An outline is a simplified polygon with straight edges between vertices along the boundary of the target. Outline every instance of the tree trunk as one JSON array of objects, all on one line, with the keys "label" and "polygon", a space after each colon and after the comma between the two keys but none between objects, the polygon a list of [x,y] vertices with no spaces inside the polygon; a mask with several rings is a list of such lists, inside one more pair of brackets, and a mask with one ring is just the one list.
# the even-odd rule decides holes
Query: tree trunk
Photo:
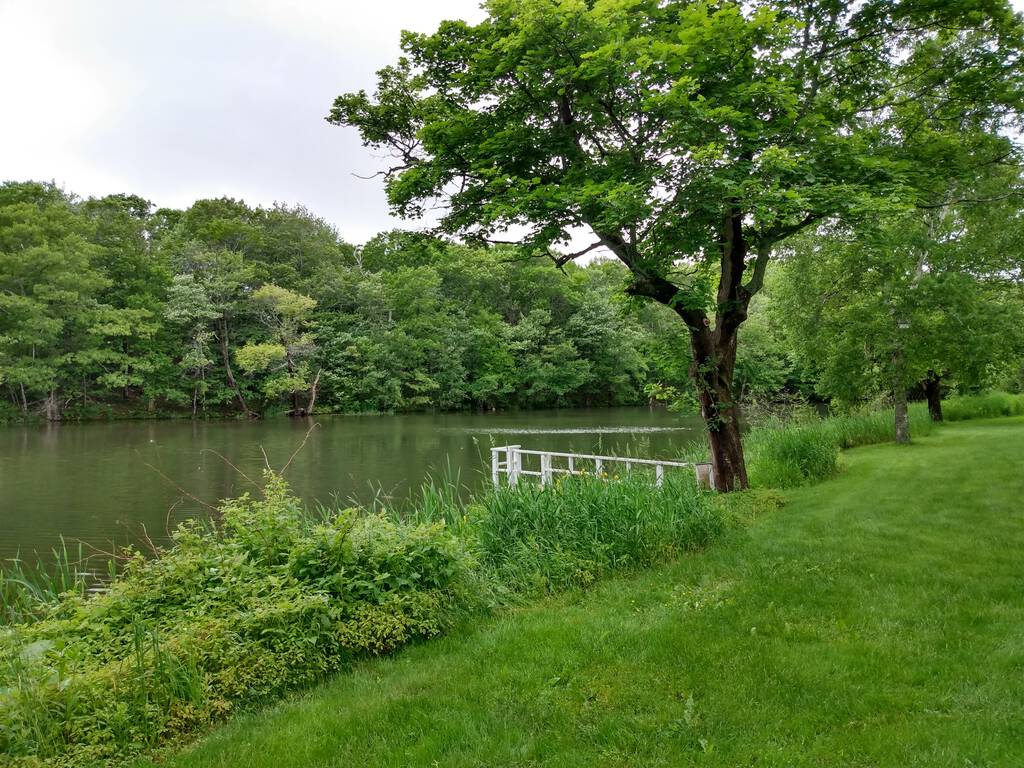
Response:
[{"label": "tree trunk", "polygon": [[924,381],[924,388],[927,399],[929,415],[932,421],[937,422],[943,421],[942,407],[941,382],[941,376],[931,370]]},{"label": "tree trunk", "polygon": [[313,415],[315,406],[322,369],[318,369],[317,373],[312,384],[310,392],[310,396],[306,414],[310,416]]},{"label": "tree trunk", "polygon": [[893,393],[895,417],[895,439],[898,444],[909,444],[911,441],[908,409],[907,402],[906,389],[901,383],[897,382],[894,386]]},{"label": "tree trunk", "polygon": [[231,367],[230,360],[228,337],[228,324],[226,318],[222,318],[220,322],[220,329],[219,338],[223,364],[228,385],[234,392],[242,410],[246,416],[252,418],[256,416],[248,407],[239,386],[236,381]]},{"label": "tree trunk", "polygon": [[696,386],[701,407],[701,414],[708,431],[714,489],[720,491],[746,490],[748,482],[740,430],[738,405],[732,396],[732,382],[736,351],[736,336],[715,343],[718,334],[712,334],[705,331],[691,334],[694,362],[691,368],[691,376]]},{"label": "tree trunk", "polygon": [[895,439],[897,444],[907,444],[911,443],[907,397],[907,388],[903,381],[904,363],[903,347],[897,346],[892,353],[893,387],[894,416],[895,420]]},{"label": "tree trunk", "polygon": [[[611,250],[631,271],[633,278],[627,292],[633,295],[646,296],[672,309],[685,323],[689,333],[693,358],[690,374],[696,386],[703,418],[708,431],[714,488],[719,491],[743,490],[749,486],[740,432],[738,407],[733,397],[732,384],[736,355],[738,329],[746,319],[750,300],[761,288],[773,244],[778,237],[762,236],[756,246],[756,256],[751,262],[752,274],[748,282],[743,281],[751,245],[744,227],[745,214],[736,201],[732,201],[724,213],[718,246],[721,254],[714,327],[706,310],[693,304],[692,298],[669,279],[649,269],[635,242],[635,233],[628,241],[622,232],[608,231],[591,224],[603,245]],[[810,223],[809,219],[796,227],[795,231]],[[567,125],[572,121],[562,118]]]},{"label": "tree trunk", "polygon": [[[291,401],[292,407],[289,413],[290,416],[297,417],[305,415],[303,410],[300,405],[299,400],[299,393],[294,388],[291,392]],[[282,338],[282,343],[286,351],[286,369],[291,377],[294,373],[294,365],[286,343]]]},{"label": "tree trunk", "polygon": [[[130,394],[129,386],[126,382],[122,388],[122,397],[123,401],[128,402]],[[130,348],[127,339],[122,344],[122,351],[126,358],[129,357]],[[130,370],[130,365],[125,365],[123,372],[127,381],[127,377]]]},{"label": "tree trunk", "polygon": [[48,396],[44,402],[43,411],[46,419],[51,422],[61,421],[61,411],[60,406],[55,389],[51,389]]}]

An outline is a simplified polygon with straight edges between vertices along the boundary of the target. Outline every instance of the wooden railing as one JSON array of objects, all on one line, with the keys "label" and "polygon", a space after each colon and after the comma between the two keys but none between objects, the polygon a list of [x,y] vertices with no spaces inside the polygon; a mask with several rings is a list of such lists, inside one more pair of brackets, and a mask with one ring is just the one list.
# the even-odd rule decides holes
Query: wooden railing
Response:
[{"label": "wooden railing", "polygon": [[[615,465],[624,465],[626,473],[632,472],[634,466],[654,468],[656,486],[661,487],[664,481],[666,468],[691,468],[699,485],[710,488],[714,486],[712,464],[703,462],[682,462],[662,460],[522,449],[518,444],[491,448],[491,474],[494,487],[500,488],[502,474],[507,475],[509,486],[516,486],[522,477],[539,477],[542,488],[552,483],[556,474],[607,476],[606,466]],[[524,464],[523,456],[539,456],[539,469],[528,469]]]}]

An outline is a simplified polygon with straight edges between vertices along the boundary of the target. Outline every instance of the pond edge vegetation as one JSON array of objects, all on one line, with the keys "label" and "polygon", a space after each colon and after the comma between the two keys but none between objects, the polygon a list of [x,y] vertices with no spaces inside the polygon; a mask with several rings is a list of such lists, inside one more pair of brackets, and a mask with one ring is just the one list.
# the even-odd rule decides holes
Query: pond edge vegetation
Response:
[{"label": "pond edge vegetation", "polygon": [[[28,568],[4,570],[0,578],[6,626],[0,627],[0,755],[19,765],[83,765],[119,763],[223,720],[234,711],[274,701],[286,692],[314,684],[368,656],[381,655],[446,632],[460,621],[569,589],[585,588],[610,574],[644,568],[706,546],[784,502],[778,490],[823,480],[839,472],[841,449],[893,440],[892,411],[871,411],[827,418],[807,417],[771,422],[750,432],[752,492],[717,495],[698,489],[689,475],[668,475],[663,489],[641,474],[607,480],[568,477],[547,490],[528,484],[486,492],[464,502],[451,484],[428,483],[408,509],[311,511],[292,495],[283,479],[271,472],[250,493],[224,503],[216,521],[186,521],[175,531],[171,545],[148,558],[135,551],[124,553],[105,590],[91,595],[76,572],[73,554],[64,548],[47,584]],[[1024,395],[991,394],[949,399],[944,412],[947,420],[1024,415]],[[934,428],[923,405],[910,408],[915,436]]]}]

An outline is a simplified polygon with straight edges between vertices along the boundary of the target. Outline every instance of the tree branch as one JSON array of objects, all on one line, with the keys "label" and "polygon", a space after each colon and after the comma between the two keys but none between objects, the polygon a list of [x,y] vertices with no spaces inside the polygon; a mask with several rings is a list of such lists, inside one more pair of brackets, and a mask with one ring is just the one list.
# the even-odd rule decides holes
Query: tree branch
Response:
[{"label": "tree branch", "polygon": [[755,259],[751,277],[744,287],[746,293],[751,297],[758,293],[763,286],[764,279],[768,263],[769,263],[772,249],[772,243],[762,242],[757,245],[757,254]]},{"label": "tree branch", "polygon": [[561,254],[554,252],[549,249],[548,253],[556,265],[560,268],[571,261],[592,251],[601,247],[605,247],[605,243],[599,240],[584,248],[575,252],[565,254]]}]

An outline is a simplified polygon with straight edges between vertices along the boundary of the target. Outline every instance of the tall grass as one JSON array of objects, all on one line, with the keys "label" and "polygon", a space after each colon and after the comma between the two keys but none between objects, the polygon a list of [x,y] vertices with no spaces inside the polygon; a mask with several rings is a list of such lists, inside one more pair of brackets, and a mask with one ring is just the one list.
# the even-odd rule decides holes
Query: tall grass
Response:
[{"label": "tall grass", "polygon": [[0,625],[31,622],[45,615],[47,607],[54,605],[62,595],[83,595],[97,575],[89,570],[82,543],[71,549],[62,536],[59,546],[51,550],[51,558],[46,562],[37,554],[31,562],[17,556],[8,560],[0,567]]},{"label": "tall grass", "polygon": [[[749,476],[752,484],[759,487],[787,488],[813,483],[832,476],[839,470],[839,451],[853,447],[892,441],[895,437],[894,414],[892,410],[866,410],[843,415],[820,417],[803,414],[788,421],[776,419],[752,430],[746,440]],[[910,407],[910,426],[912,436],[925,436],[931,432],[933,424],[924,405],[916,403]]]},{"label": "tall grass", "polygon": [[1013,394],[1002,392],[992,392],[979,395],[950,397],[943,404],[943,416],[946,421],[957,421],[972,419],[1017,416],[1024,415],[1024,394]]},{"label": "tall grass", "polygon": [[708,494],[698,489],[690,473],[669,474],[659,489],[651,478],[638,474],[610,482],[592,477],[567,477],[550,490],[527,484],[490,493],[475,508],[474,532],[479,555],[485,566],[493,570],[498,583],[529,592],[549,592],[576,586],[586,586],[613,571],[644,566],[706,544],[724,529],[724,515]]}]

